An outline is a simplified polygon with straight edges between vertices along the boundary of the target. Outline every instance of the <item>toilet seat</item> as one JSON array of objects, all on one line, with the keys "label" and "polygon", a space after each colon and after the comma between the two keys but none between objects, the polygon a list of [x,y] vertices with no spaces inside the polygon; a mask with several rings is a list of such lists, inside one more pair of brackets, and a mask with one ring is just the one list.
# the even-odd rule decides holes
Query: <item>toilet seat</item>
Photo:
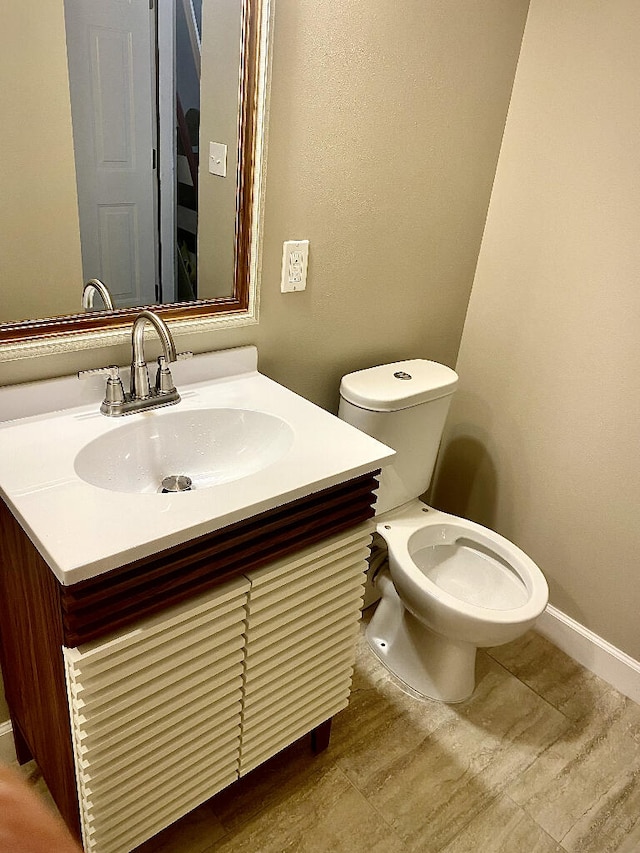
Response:
[{"label": "toilet seat", "polygon": [[444,591],[460,601],[489,609],[508,610],[522,606],[528,599],[528,592],[520,576],[500,556],[463,535],[452,535],[451,525],[440,525],[437,533],[446,532],[447,539],[452,536],[452,541],[443,542],[440,535],[435,536],[427,543],[414,550],[409,541],[409,549],[413,562],[424,575]]},{"label": "toilet seat", "polygon": [[[391,577],[405,605],[413,615],[438,633],[480,646],[497,645],[508,642],[515,627],[525,631],[528,623],[533,624],[544,608],[548,599],[548,588],[542,572],[528,556],[510,541],[479,524],[430,508],[417,499],[378,518],[377,532],[384,538],[388,546]],[[497,590],[488,586],[490,580],[499,582]]]}]

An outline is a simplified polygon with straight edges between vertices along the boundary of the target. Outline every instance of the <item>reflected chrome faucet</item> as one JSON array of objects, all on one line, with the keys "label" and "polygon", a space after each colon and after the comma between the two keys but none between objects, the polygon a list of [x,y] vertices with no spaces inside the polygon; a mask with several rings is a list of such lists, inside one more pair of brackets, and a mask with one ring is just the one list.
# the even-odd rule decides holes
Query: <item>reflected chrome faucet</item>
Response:
[{"label": "reflected chrome faucet", "polygon": [[[100,408],[101,413],[110,416],[121,416],[177,403],[181,398],[174,384],[168,364],[177,360],[192,357],[192,352],[177,353],[171,332],[166,324],[159,316],[148,310],[142,310],[135,318],[132,330],[132,355],[130,393],[125,393],[119,373],[119,368],[114,365],[107,367],[78,372],[79,379],[91,375],[108,374],[106,394]],[[155,386],[151,387],[147,365],[144,355],[144,334],[147,322],[153,326],[161,341],[163,352],[157,359],[158,365]]]},{"label": "reflected chrome faucet", "polygon": [[114,303],[110,292],[108,288],[103,282],[96,278],[87,281],[83,287],[82,302],[83,309],[93,310],[94,306],[94,298],[97,293],[104,303],[104,309],[110,311],[114,310]]}]

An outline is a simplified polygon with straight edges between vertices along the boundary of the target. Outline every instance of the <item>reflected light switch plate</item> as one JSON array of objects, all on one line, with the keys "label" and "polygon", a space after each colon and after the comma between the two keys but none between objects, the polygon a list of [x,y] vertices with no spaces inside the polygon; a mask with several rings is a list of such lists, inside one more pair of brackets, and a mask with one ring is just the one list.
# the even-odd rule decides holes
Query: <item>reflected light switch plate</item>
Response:
[{"label": "reflected light switch plate", "polygon": [[227,171],[227,145],[215,142],[209,142],[209,173],[223,177],[226,177]]}]

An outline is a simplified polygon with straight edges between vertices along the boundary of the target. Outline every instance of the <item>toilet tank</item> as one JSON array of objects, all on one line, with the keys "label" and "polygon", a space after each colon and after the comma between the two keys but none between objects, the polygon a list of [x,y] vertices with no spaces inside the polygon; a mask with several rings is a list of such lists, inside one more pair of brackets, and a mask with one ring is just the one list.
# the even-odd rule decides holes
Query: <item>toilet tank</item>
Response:
[{"label": "toilet tank", "polygon": [[382,471],[376,509],[378,514],[394,508],[420,496],[429,487],[451,398],[459,380],[455,371],[439,363],[420,359],[413,359],[370,368],[343,376],[340,388],[339,417],[359,429],[394,449],[397,454]]}]

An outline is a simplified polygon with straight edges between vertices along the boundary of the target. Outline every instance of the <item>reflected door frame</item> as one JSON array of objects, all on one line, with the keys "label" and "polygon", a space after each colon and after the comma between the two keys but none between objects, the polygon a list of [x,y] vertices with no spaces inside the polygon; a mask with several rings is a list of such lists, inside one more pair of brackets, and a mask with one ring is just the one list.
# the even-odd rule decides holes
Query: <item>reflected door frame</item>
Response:
[{"label": "reflected door frame", "polygon": [[177,299],[177,254],[175,249],[177,228],[176,203],[176,164],[177,160],[176,115],[176,0],[166,0],[156,4],[158,72],[158,177],[160,189],[159,208],[159,222],[161,302],[174,303]]}]

